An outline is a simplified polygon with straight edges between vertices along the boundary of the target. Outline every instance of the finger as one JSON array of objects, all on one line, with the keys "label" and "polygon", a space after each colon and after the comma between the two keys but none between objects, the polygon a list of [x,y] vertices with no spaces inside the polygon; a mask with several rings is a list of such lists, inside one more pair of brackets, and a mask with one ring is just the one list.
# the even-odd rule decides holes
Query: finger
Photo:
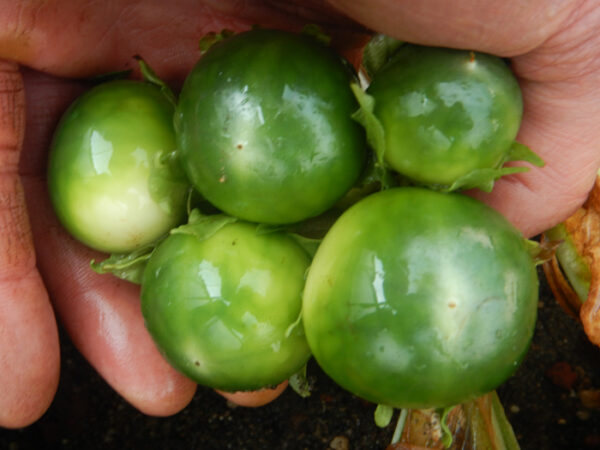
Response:
[{"label": "finger", "polygon": [[574,5],[570,2],[540,0],[526,2],[518,1],[493,1],[463,0],[451,2],[443,0],[423,0],[416,2],[405,2],[385,0],[328,0],[329,3],[350,17],[374,30],[405,41],[425,45],[472,49],[508,57],[526,53],[542,44],[564,21],[572,12]]},{"label": "finger", "polygon": [[18,175],[18,166],[25,122],[24,95],[21,76],[16,65],[0,61],[0,236],[0,338],[0,427],[22,427],[35,421],[44,413],[52,401],[57,387],[59,374],[59,356],[58,335],[55,321],[46,290],[36,269],[35,257],[23,191]]},{"label": "finger", "polygon": [[527,145],[538,153],[546,162],[544,168],[532,167],[528,173],[505,177],[497,182],[491,194],[477,192],[472,194],[495,207],[511,220],[527,236],[534,236],[565,220],[584,202],[595,180],[600,163],[600,156],[598,120],[600,116],[600,96],[595,88],[579,95],[573,95],[580,87],[557,86],[556,95],[549,95],[550,86],[524,83],[525,116],[517,140]]},{"label": "finger", "polygon": [[317,22],[337,31],[337,46],[355,51],[365,37],[354,38],[356,25],[320,1],[313,1],[284,4],[266,1],[245,2],[242,9],[238,1],[214,0],[199,2],[182,1],[170,2],[129,0],[114,3],[63,0],[51,2],[5,2],[0,9],[0,57],[11,59],[38,70],[62,76],[83,77],[116,70],[135,69],[134,55],[141,55],[152,67],[160,69],[160,75],[171,84],[180,84],[191,66],[200,56],[198,45],[200,38],[209,32],[218,32],[224,29],[238,31],[247,29],[256,24],[267,27],[300,29],[306,23]]},{"label": "finger", "polygon": [[506,178],[499,181],[491,195],[480,195],[483,199],[504,213],[529,236],[538,234],[566,219],[584,202],[594,183],[600,163],[600,90],[600,36],[597,32],[597,25],[600,21],[600,4],[590,2],[573,12],[556,33],[541,46],[529,53],[513,58],[513,68],[520,80],[524,98],[524,117],[517,140],[527,145],[539,154],[547,162],[544,168],[535,168],[523,176]]},{"label": "finger", "polygon": [[[220,21],[218,15],[207,12],[199,1],[196,6],[183,9],[177,6],[182,2],[164,7],[161,2],[146,2],[126,1],[109,4],[96,2],[63,0],[52,2],[5,2],[0,10],[0,55],[45,72],[72,77],[83,77],[111,71],[131,69],[134,65],[133,57],[138,53],[152,63],[159,60],[165,78],[179,77],[178,67],[188,67],[197,55],[198,38],[205,32],[192,18],[210,14],[206,21],[218,28]],[[178,32],[165,33],[165,27]]]},{"label": "finger", "polygon": [[368,26],[400,39],[421,44],[472,49],[513,57],[513,69],[521,84],[524,98],[524,117],[517,140],[534,150],[547,163],[543,169],[533,168],[528,172],[503,178],[497,182],[491,195],[478,192],[472,194],[499,210],[527,236],[533,236],[566,219],[585,199],[593,184],[600,162],[600,128],[597,124],[600,116],[600,93],[597,88],[600,83],[600,36],[597,32],[597,25],[600,21],[600,6],[595,2],[479,2],[475,0],[448,2],[437,0],[411,2],[331,0],[332,4]]},{"label": "finger", "polygon": [[214,390],[219,394],[236,405],[247,407],[258,407],[263,406],[277,399],[285,390],[288,386],[289,382],[286,379],[285,381],[272,388],[266,388],[254,391],[244,391],[230,392]]},{"label": "finger", "polygon": [[[22,164],[23,180],[25,186],[40,270],[51,293],[55,310],[74,344],[89,362],[114,389],[136,408],[147,414],[161,416],[173,414],[185,407],[193,397],[196,387],[195,383],[175,371],[159,353],[145,328],[140,306],[138,287],[108,275],[99,275],[92,271],[89,264],[91,259],[104,257],[74,241],[59,225],[50,205],[44,176],[45,152],[57,114],[80,88],[31,72],[26,72],[27,102],[31,105],[28,124],[33,137],[25,140],[25,149],[32,157]],[[44,105],[45,112],[38,114],[34,105]]]},{"label": "finger", "polygon": [[59,317],[75,346],[106,381],[126,400],[142,412],[149,415],[164,416],[178,412],[190,402],[195,392],[196,384],[175,371],[159,353],[145,327],[140,307],[139,290],[136,286],[110,276],[99,275],[90,270],[89,262],[103,257],[69,238],[56,221],[46,201],[36,200],[47,195],[44,183],[39,180],[30,179],[25,183],[30,206],[37,216],[32,223],[38,249],[39,264],[45,281],[53,295],[53,303]]}]

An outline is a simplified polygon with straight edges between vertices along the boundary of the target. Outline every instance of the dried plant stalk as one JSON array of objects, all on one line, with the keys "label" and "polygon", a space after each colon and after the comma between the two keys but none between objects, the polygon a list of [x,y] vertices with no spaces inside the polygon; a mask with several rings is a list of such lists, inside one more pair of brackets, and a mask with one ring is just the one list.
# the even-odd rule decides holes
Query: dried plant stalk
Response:
[{"label": "dried plant stalk", "polygon": [[454,450],[516,450],[520,448],[513,431],[498,397],[495,391],[471,401],[454,407],[446,416],[446,426],[452,437],[450,445],[446,446],[444,439],[445,435],[439,411],[431,409],[419,410],[409,410],[406,419],[402,433],[399,441],[388,446],[387,450],[447,449]]},{"label": "dried plant stalk", "polygon": [[568,241],[560,245],[569,245],[576,254],[580,264],[584,264],[588,270],[584,281],[590,284],[586,294],[576,291],[572,283],[582,281],[568,278],[565,274],[565,264],[573,264],[572,261],[562,261],[556,256],[544,264],[544,271],[550,287],[560,305],[570,314],[579,318],[588,337],[594,344],[600,346],[600,175],[583,206],[562,224],[544,235],[544,239],[555,239],[557,234],[564,236]]}]

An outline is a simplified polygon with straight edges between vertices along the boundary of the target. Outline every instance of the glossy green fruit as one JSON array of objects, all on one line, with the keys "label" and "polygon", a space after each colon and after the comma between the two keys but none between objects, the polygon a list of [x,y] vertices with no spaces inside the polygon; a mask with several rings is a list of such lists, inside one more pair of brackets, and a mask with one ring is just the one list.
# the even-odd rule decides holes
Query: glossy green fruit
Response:
[{"label": "glossy green fruit", "polygon": [[226,213],[250,221],[271,224],[293,223],[320,214],[329,208],[351,188],[360,174],[365,160],[365,139],[361,127],[350,118],[358,105],[349,86],[354,76],[349,67],[335,52],[312,37],[281,31],[258,29],[234,36],[214,45],[200,60],[186,80],[180,95],[176,118],[177,138],[188,176],[195,187],[207,200]]},{"label": "glossy green fruit", "polygon": [[379,119],[385,134],[384,158],[391,168],[412,180],[422,184],[449,186],[462,177],[478,169],[498,168],[505,160],[520,127],[523,106],[520,88],[511,70],[500,57],[475,52],[404,44],[400,47],[388,63],[375,75],[367,91],[375,100],[374,114]]},{"label": "glossy green fruit", "polygon": [[91,248],[106,252],[125,253],[152,242],[185,219],[188,184],[184,173],[169,156],[176,146],[172,120],[174,108],[155,85],[138,81],[120,80],[98,85],[78,98],[64,114],[55,132],[48,163],[48,182],[51,201],[59,220],[72,235]]},{"label": "glossy green fruit", "polygon": [[497,212],[484,204],[462,194],[444,194],[420,188],[397,188],[371,195],[347,210],[326,235],[315,256],[309,272],[304,293],[303,318],[307,338],[315,359],[329,376],[344,388],[369,401],[401,408],[426,408],[450,406],[475,398],[496,388],[514,373],[527,351],[534,329],[537,309],[538,283],[535,265],[525,240],[516,229]]},{"label": "glossy green fruit", "polygon": [[254,390],[279,384],[304,366],[310,355],[301,322],[297,322],[300,314],[305,274],[311,258],[290,236],[278,233],[259,233],[255,225],[238,222],[226,225],[205,239],[186,233],[171,234],[153,253],[144,272],[141,291],[142,311],[148,329],[158,347],[173,366],[200,384],[226,391]]}]

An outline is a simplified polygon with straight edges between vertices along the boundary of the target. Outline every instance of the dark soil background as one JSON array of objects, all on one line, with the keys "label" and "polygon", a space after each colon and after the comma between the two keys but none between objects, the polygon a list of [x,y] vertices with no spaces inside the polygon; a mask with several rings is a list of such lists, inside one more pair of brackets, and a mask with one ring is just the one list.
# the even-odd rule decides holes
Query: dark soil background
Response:
[{"label": "dark soil background", "polygon": [[[314,379],[315,386],[311,397],[303,399],[289,389],[274,403],[258,409],[235,408],[210,390],[201,388],[190,405],[177,415],[167,418],[156,418],[141,415],[109,388],[72,346],[67,337],[62,332],[63,350],[62,377],[58,393],[52,406],[40,420],[27,428],[16,430],[0,429],[0,450],[87,449],[311,449],[385,449],[392,436],[394,423],[383,429],[377,428],[373,421],[374,406],[358,399],[340,389],[324,375],[313,361],[309,364],[309,376]],[[556,303],[540,272],[542,282],[537,329],[530,352],[515,376],[502,386],[498,392],[522,449],[546,450],[600,448],[600,350],[589,343],[577,322],[565,314]]]}]

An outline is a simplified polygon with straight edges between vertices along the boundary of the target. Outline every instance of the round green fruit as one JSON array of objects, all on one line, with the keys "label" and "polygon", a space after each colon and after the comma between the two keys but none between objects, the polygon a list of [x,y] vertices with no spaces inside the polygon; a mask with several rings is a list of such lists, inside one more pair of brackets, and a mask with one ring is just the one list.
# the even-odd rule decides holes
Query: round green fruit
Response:
[{"label": "round green fruit", "polygon": [[365,141],[363,129],[350,118],[358,106],[349,85],[355,76],[347,64],[331,49],[310,36],[274,30],[259,29],[236,35],[214,45],[199,61],[187,78],[180,95],[176,118],[177,139],[188,176],[195,188],[211,203],[226,213],[249,221],[270,224],[294,223],[319,214],[328,209],[350,189],[359,177],[365,161]]},{"label": "round green fruit", "polygon": [[405,44],[400,47],[388,63],[375,75],[367,91],[375,100],[374,114],[379,119],[385,134],[384,158],[391,168],[417,183],[436,186],[449,186],[462,177],[476,170],[497,168],[503,164],[520,127],[523,106],[520,88],[511,70],[501,58],[477,52]]},{"label": "round green fruit", "polygon": [[169,156],[175,150],[176,144],[172,121],[174,108],[155,85],[129,80],[119,80],[98,85],[75,100],[63,116],[55,132],[49,156],[48,181],[51,202],[60,221],[71,234],[89,247],[105,252],[126,253],[154,241],[185,219],[188,183],[184,173]]},{"label": "round green fruit", "polygon": [[316,253],[307,278],[303,304],[303,319],[307,338],[314,357],[326,373],[342,387],[367,400],[400,408],[427,408],[448,406],[464,402],[493,390],[514,373],[527,351],[535,327],[538,293],[537,271],[525,239],[502,215],[484,204],[462,194],[444,194],[420,188],[397,188],[371,195],[349,208],[331,228]]},{"label": "round green fruit", "polygon": [[310,356],[302,325],[299,321],[306,270],[310,262],[308,254],[289,236],[279,233],[260,233],[254,224],[239,222],[224,226],[204,240],[194,234],[180,233],[171,234],[153,253],[144,272],[141,291],[142,311],[147,328],[161,351],[174,367],[200,384],[228,392],[250,390],[274,386],[285,380],[304,366]]}]

